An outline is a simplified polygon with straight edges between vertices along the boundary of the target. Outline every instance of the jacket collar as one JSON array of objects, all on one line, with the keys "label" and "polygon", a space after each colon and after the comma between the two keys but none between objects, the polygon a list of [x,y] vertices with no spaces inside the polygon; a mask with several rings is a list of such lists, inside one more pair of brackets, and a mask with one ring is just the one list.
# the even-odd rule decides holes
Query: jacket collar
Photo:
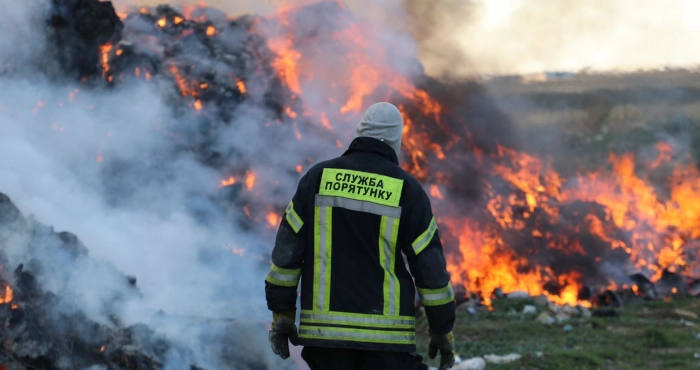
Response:
[{"label": "jacket collar", "polygon": [[349,146],[343,155],[344,156],[357,152],[365,152],[379,155],[389,160],[398,166],[398,158],[396,152],[387,144],[377,139],[368,137],[356,137]]}]

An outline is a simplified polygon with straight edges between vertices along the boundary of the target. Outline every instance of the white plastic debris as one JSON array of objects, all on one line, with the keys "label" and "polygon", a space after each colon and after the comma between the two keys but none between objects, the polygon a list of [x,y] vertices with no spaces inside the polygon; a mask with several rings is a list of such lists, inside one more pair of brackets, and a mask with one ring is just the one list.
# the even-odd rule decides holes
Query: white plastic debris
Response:
[{"label": "white plastic debris", "polygon": [[479,357],[475,357],[459,363],[456,363],[452,368],[452,370],[484,370],[486,366],[486,362],[483,358]]},{"label": "white plastic debris", "polygon": [[537,307],[533,305],[525,305],[523,308],[523,314],[527,314],[536,313],[537,311]]},{"label": "white plastic debris", "polygon": [[501,356],[493,354],[485,355],[484,358],[488,363],[497,364],[505,364],[520,360],[522,356],[519,354],[513,353]]},{"label": "white plastic debris", "polygon": [[513,291],[515,292],[508,293],[506,297],[510,299],[525,299],[530,298],[530,296],[527,292],[521,291]]},{"label": "white plastic debris", "polygon": [[585,318],[591,318],[592,316],[592,314],[589,308],[583,306],[579,306],[579,311],[581,312],[581,316]]},{"label": "white plastic debris", "polygon": [[538,320],[539,322],[547,325],[554,324],[556,321],[556,319],[551,316],[546,312],[542,312],[537,318],[537,322]]}]

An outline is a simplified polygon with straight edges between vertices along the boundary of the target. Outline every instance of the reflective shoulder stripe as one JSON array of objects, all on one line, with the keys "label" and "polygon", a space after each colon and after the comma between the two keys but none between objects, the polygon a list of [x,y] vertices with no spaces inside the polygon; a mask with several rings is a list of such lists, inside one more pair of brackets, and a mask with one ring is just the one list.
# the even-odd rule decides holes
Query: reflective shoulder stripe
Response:
[{"label": "reflective shoulder stripe", "polygon": [[280,286],[293,287],[297,286],[301,276],[301,269],[284,269],[277,266],[273,264],[266,278],[266,281],[272,284]]},{"label": "reflective shoulder stripe", "polygon": [[392,316],[352,313],[331,311],[326,311],[302,310],[300,317],[300,324],[318,324],[338,326],[353,326],[375,328],[401,328],[414,330],[415,326],[415,318],[410,316]]},{"label": "reflective shoulder stripe", "polygon": [[362,329],[340,328],[320,326],[311,326],[301,324],[299,328],[299,337],[313,339],[337,340],[361,342],[373,343],[396,344],[402,344],[415,345],[415,332],[401,331],[378,330]]},{"label": "reflective shoulder stripe", "polygon": [[338,207],[356,211],[371,213],[373,214],[395,218],[400,218],[402,207],[392,207],[370,202],[335,196],[330,196],[316,195],[315,200],[315,206],[323,206]]},{"label": "reflective shoulder stripe", "polygon": [[423,251],[429,244],[433,237],[437,229],[437,224],[435,218],[433,217],[427,229],[419,236],[417,238],[412,244],[413,249],[416,255]]},{"label": "reflective shoulder stripe", "polygon": [[286,219],[296,233],[298,233],[304,223],[300,217],[294,209],[294,205],[293,201],[291,201],[285,211],[286,215]]},{"label": "reflective shoulder stripe", "polygon": [[447,283],[449,284],[445,287],[437,289],[425,289],[417,288],[421,301],[425,306],[436,306],[445,304],[450,302],[454,300],[454,295],[453,290],[451,284]]}]

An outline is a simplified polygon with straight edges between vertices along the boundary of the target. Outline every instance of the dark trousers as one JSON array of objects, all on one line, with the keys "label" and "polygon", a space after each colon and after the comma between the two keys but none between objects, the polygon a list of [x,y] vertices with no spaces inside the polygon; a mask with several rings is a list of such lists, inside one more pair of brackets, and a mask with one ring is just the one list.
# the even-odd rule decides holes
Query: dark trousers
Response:
[{"label": "dark trousers", "polygon": [[307,347],[303,348],[301,355],[312,370],[428,370],[427,365],[422,364],[422,359],[421,355],[398,352],[391,352],[373,351],[317,347]]}]

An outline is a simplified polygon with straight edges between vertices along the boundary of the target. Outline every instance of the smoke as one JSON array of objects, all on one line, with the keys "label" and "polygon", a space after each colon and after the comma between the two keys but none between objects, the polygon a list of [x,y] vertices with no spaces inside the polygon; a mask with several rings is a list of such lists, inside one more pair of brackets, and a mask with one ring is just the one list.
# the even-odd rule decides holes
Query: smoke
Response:
[{"label": "smoke", "polygon": [[[9,195],[22,212],[57,229],[76,233],[89,251],[90,258],[74,262],[49,244],[29,250],[24,240],[18,240],[5,248],[12,268],[33,258],[52,268],[42,271],[42,288],[64,298],[65,309],[79,309],[96,322],[108,321],[104,308],[122,286],[118,271],[136,277],[141,296],[126,295],[115,314],[124,325],[143,323],[157,327],[171,340],[184,344],[196,353],[191,359],[173,358],[172,368],[179,368],[176,361],[190,361],[206,367],[220,368],[213,353],[235,343],[222,332],[222,327],[214,322],[196,334],[190,327],[192,318],[218,320],[235,318],[248,323],[239,329],[249,344],[239,348],[266,348],[264,324],[270,319],[264,304],[263,284],[275,230],[263,221],[250,225],[242,209],[221,207],[226,194],[219,186],[223,174],[201,161],[201,154],[185,149],[203,138],[196,133],[198,116],[173,110],[173,87],[156,78],[151,82],[134,80],[111,89],[94,88],[64,79],[58,72],[45,38],[48,1],[6,2],[0,21],[2,35],[13,34],[0,40],[0,66],[5,72],[0,78],[0,191]],[[239,158],[254,158],[254,163],[227,163],[227,168],[246,166],[258,174],[256,191],[266,195],[265,203],[280,206],[291,198],[298,176],[293,170],[297,157],[282,154],[294,152],[303,157],[306,151],[285,145],[283,137],[294,137],[290,127],[264,130],[270,114],[260,106],[264,91],[231,113],[238,116],[230,125],[220,127],[212,148],[237,149]],[[269,350],[259,354],[261,363],[274,363]],[[216,334],[228,342],[207,343]],[[236,256],[231,248],[244,251]]]},{"label": "smoke", "polygon": [[[55,57],[55,46],[47,36],[48,1],[8,2],[0,19],[0,32],[14,35],[0,42],[0,192],[7,194],[22,212],[58,231],[68,230],[78,236],[90,256],[75,260],[67,257],[48,235],[28,250],[26,239],[15,240],[6,250],[11,268],[33,259],[50,268],[41,271],[41,287],[63,298],[58,311],[81,311],[90,319],[104,324],[116,317],[124,326],[142,323],[193,352],[188,355],[172,354],[168,368],[182,368],[193,363],[206,368],[222,368],[216,355],[222,353],[234,362],[253,357],[276,368],[282,368],[267,349],[264,326],[270,320],[264,300],[263,284],[276,227],[265,219],[268,212],[279,216],[294,192],[300,174],[294,169],[340,154],[351,137],[359,112],[327,116],[336,130],[328,132],[280,113],[283,103],[299,109],[280,95],[281,85],[272,83],[248,60],[239,68],[213,58],[187,39],[187,53],[171,59],[175,64],[205,69],[215,85],[217,76],[239,75],[246,81],[248,92],[243,102],[222,93],[223,104],[207,103],[201,113],[191,109],[169,79],[156,73],[151,81],[130,78],[105,88],[95,81],[79,82],[65,75]],[[380,55],[392,44],[391,54],[385,62],[389,68],[410,77],[421,73],[414,57],[418,48],[407,34],[389,28],[391,12],[402,12],[401,2],[385,2],[381,7],[358,0],[351,9],[366,9],[361,18],[387,23],[369,49]],[[344,95],[329,103],[328,97],[334,97],[326,82],[343,73],[341,50],[329,37],[301,49],[320,78],[308,81],[304,87],[304,104],[317,112],[340,112]],[[298,14],[298,23],[310,26],[296,36],[312,38],[317,27],[333,27],[338,22],[352,22],[334,3]],[[232,14],[269,13],[281,4],[274,2],[208,3]],[[234,48],[250,37],[247,28],[220,29],[219,40]],[[123,31],[128,37],[154,26],[134,18]],[[125,293],[122,273],[136,278],[139,294]],[[244,173],[255,175],[248,181],[238,177],[235,186],[220,188],[221,179]],[[147,58],[169,58],[163,49],[154,46]],[[119,12],[125,7],[150,3],[119,1],[115,4]],[[146,46],[148,38],[135,38],[128,41]],[[244,323],[231,328],[231,319]],[[303,141],[293,139],[303,132]],[[328,63],[335,55],[337,63]]]},{"label": "smoke", "polygon": [[436,76],[461,77],[479,74],[521,74],[548,71],[610,70],[623,71],[669,67],[695,67],[700,61],[696,55],[686,52],[700,47],[700,27],[692,16],[698,12],[700,4],[691,0],[674,0],[661,3],[626,0],[609,1],[601,0],[589,1],[505,0],[441,1],[428,3],[420,1],[408,0],[407,5],[412,16],[413,32],[421,47],[421,59],[428,74]]}]

